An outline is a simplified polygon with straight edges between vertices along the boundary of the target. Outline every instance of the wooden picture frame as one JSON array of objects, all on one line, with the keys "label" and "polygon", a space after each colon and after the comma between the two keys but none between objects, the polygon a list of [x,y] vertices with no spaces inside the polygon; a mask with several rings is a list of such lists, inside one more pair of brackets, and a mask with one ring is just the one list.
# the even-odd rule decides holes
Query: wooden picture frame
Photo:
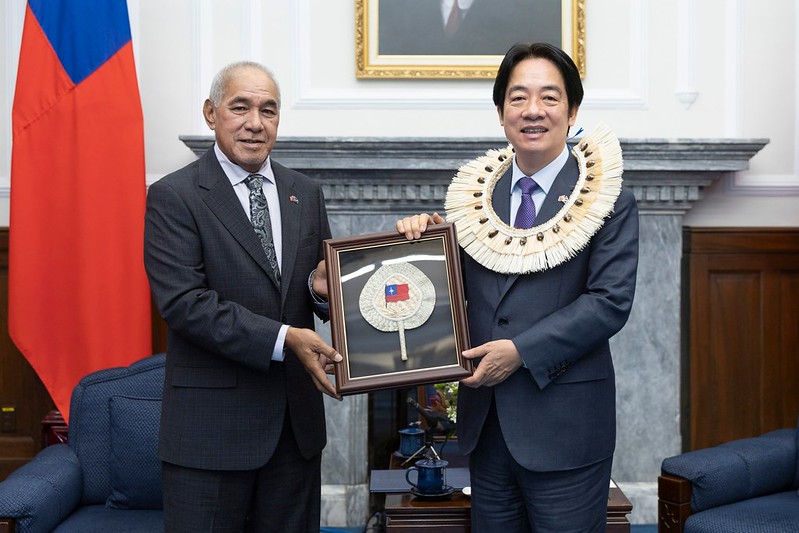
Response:
[{"label": "wooden picture frame", "polygon": [[355,27],[356,77],[389,79],[408,78],[493,79],[504,54],[516,42],[549,42],[560,47],[572,57],[582,77],[586,75],[586,0],[474,0],[455,33],[448,37],[445,27],[443,8],[435,0],[355,0]]},{"label": "wooden picture frame", "polygon": [[429,226],[420,239],[409,241],[401,233],[387,232],[347,238],[326,240],[324,244],[328,281],[332,343],[344,360],[335,366],[336,388],[341,395],[459,380],[472,374],[472,362],[462,357],[462,352],[469,348],[469,340],[458,245],[452,223]]}]

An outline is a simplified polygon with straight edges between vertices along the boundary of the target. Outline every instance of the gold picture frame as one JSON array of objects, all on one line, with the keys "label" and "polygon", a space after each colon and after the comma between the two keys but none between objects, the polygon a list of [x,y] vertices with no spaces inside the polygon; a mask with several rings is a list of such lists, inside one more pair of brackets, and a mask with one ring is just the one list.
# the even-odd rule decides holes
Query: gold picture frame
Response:
[{"label": "gold picture frame", "polygon": [[[384,15],[381,19],[380,2],[384,2],[384,9],[407,0],[355,0],[355,30],[356,78],[390,79],[493,79],[504,54],[496,44],[494,53],[478,54],[468,46],[461,49],[464,53],[438,53],[434,50],[420,52],[419,48],[425,46],[425,39],[432,34],[417,23],[411,24],[410,18]],[[561,9],[558,23],[561,29],[561,43],[557,43],[573,58],[582,78],[586,73],[586,0],[559,0]],[[402,46],[393,45],[392,53],[379,53],[380,47],[391,45],[391,35],[411,36],[412,50],[402,50]],[[482,37],[496,35],[505,30],[505,23],[514,19],[512,15],[504,15],[496,32],[492,32],[490,27],[471,33]],[[533,35],[525,39],[515,39],[511,37],[502,45],[506,51],[517,40],[546,41]],[[537,26],[549,32],[555,25],[555,20],[544,20]],[[383,30],[384,40],[382,44],[380,33],[382,19],[398,26]],[[427,14],[422,20],[435,20],[443,25],[443,16]],[[518,3],[531,2],[537,6],[547,3],[541,0],[505,0]],[[481,2],[492,2],[496,0],[474,0],[473,8]],[[409,2],[402,6],[404,10],[414,2]],[[424,0],[429,6],[433,4],[432,0]],[[421,32],[416,39],[413,31]],[[406,30],[400,25],[406,25],[410,28]],[[550,12],[558,12],[550,6]],[[472,39],[475,47],[479,45]]]}]

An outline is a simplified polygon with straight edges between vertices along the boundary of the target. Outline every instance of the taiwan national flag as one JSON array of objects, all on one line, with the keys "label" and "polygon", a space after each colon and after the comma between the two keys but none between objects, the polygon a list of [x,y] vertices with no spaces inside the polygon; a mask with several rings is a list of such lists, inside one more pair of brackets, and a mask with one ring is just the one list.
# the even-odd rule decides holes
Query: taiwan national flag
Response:
[{"label": "taiwan national flag", "polygon": [[408,300],[409,298],[409,288],[408,284],[393,284],[389,285],[386,285],[385,292],[385,298],[386,302],[394,302]]},{"label": "taiwan national flag", "polygon": [[142,112],[136,76],[126,0],[29,0],[26,11],[12,116],[13,143],[11,169],[10,242],[9,261],[9,331],[14,342],[38,374],[67,421],[71,391],[83,375],[102,368],[126,365],[152,353],[150,295],[143,265],[143,234],[146,187]]}]

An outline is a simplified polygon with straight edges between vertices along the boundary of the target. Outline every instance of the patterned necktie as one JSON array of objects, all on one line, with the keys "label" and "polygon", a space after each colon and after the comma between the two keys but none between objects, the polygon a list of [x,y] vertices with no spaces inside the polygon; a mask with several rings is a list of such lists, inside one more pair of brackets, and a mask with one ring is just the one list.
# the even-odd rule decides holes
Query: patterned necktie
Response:
[{"label": "patterned necktie", "polygon": [[517,181],[522,193],[521,202],[515,217],[514,227],[522,229],[527,229],[533,227],[536,216],[536,209],[531,195],[533,190],[539,185],[531,178],[526,176]]},{"label": "patterned necktie", "polygon": [[250,191],[249,199],[250,205],[251,222],[265,252],[270,265],[274,273],[278,286],[280,285],[281,277],[274,244],[268,206],[267,201],[262,189],[264,177],[259,174],[250,174],[245,181]]}]

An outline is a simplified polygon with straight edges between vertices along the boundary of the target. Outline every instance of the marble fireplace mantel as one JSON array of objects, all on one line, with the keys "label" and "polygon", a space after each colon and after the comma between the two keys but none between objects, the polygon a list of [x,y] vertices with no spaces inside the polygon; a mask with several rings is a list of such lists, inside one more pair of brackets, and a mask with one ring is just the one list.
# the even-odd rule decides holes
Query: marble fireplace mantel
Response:
[{"label": "marble fireplace mantel", "polygon": [[[681,452],[680,416],[681,358],[680,304],[682,237],[682,216],[700,199],[704,189],[726,174],[747,169],[751,158],[768,143],[768,139],[622,139],[625,185],[634,191],[640,210],[640,257],[634,306],[628,324],[611,340],[617,384],[617,443],[612,476],[634,504],[632,523],[655,523],[657,518],[656,485],[662,459]],[[333,236],[338,237],[390,230],[399,216],[442,209],[447,187],[457,167],[493,148],[505,147],[505,140],[494,138],[328,138],[300,137],[278,139],[272,156],[282,164],[318,179],[323,185]],[[369,501],[367,455],[368,416],[366,395],[353,395],[338,403],[326,398],[329,442],[323,457],[323,519],[327,525],[362,525],[367,518]],[[181,136],[181,140],[199,156],[214,142],[211,136]],[[325,325],[318,324],[320,333],[330,339]]]},{"label": "marble fireplace mantel", "polygon": [[[340,138],[295,137],[278,139],[272,156],[284,165],[322,180],[330,212],[374,212],[375,205],[389,203],[386,207],[391,212],[405,213],[442,205],[447,186],[455,170],[464,163],[484,153],[487,149],[505,147],[506,141],[495,138]],[[746,170],[752,157],[767,144],[768,139],[621,139],[625,170],[623,177],[627,186],[634,190],[642,214],[655,213],[684,214],[694,201],[701,199],[701,191],[725,173]],[[210,147],[213,141],[212,136],[180,136],[181,140],[198,156]]]}]

